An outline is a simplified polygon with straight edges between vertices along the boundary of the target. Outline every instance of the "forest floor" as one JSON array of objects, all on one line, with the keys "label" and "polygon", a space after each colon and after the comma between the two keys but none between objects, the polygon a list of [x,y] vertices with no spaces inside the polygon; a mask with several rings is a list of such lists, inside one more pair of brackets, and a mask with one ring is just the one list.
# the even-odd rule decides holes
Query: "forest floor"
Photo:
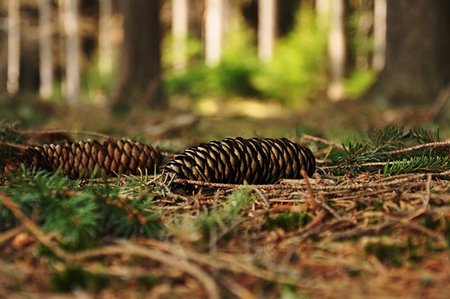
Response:
[{"label": "forest floor", "polygon": [[[107,113],[85,109],[73,113],[51,112],[47,118],[48,107],[14,108],[14,112],[24,117],[42,109],[41,121],[24,120],[26,127],[21,132],[37,131],[45,133],[57,128],[71,134],[83,131],[87,135],[92,131],[119,137],[137,137],[174,153],[180,152],[188,146],[227,136],[251,136],[286,137],[309,146],[315,154],[319,169],[312,179],[284,180],[270,185],[242,185],[183,182],[192,187],[185,190],[171,190],[161,176],[139,176],[115,178],[107,181],[72,181],[69,186],[50,185],[53,176],[42,181],[36,175],[27,173],[17,179],[5,177],[0,185],[0,218],[8,211],[18,219],[16,226],[0,232],[0,298],[328,298],[447,298],[450,293],[450,170],[449,161],[437,168],[416,168],[396,173],[387,161],[379,161],[367,171],[345,172],[345,167],[331,163],[328,158],[332,150],[343,151],[341,144],[389,123],[403,124],[406,128],[432,125],[423,109],[411,108],[386,109],[367,104],[345,103],[306,111],[280,111],[277,117],[258,116],[248,117],[234,108],[222,107],[225,115],[204,115],[182,112],[169,112],[157,114],[132,113],[125,118],[112,118]],[[143,232],[129,237],[110,235],[99,236],[94,245],[77,248],[68,246],[58,228],[52,229],[39,222],[39,210],[25,211],[18,203],[26,184],[36,186],[33,192],[55,194],[70,201],[82,194],[94,194],[106,184],[118,189],[105,196],[117,197],[128,216],[127,221],[134,219],[146,226],[147,214],[157,215],[156,237],[149,237]],[[437,149],[449,152],[450,145],[430,142],[423,146],[431,151]],[[449,140],[450,128],[441,120],[441,139]],[[44,134],[26,141],[32,143],[42,143]],[[139,208],[130,205],[134,200],[147,204]],[[411,145],[405,152],[416,151]]]}]

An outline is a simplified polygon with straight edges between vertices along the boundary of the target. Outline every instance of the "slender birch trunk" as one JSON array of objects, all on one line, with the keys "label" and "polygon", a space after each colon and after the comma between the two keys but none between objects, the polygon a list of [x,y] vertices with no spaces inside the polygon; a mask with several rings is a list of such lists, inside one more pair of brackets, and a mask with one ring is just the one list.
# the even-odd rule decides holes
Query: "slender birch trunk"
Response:
[{"label": "slender birch trunk", "polygon": [[99,0],[99,39],[98,62],[99,72],[101,77],[105,77],[111,74],[113,63],[113,57],[112,34],[112,15],[113,11],[112,6],[112,0]]},{"label": "slender birch trunk", "polygon": [[173,43],[172,47],[173,57],[173,68],[176,70],[185,70],[187,63],[187,46],[188,24],[188,0],[172,0],[172,29]]},{"label": "slender birch trunk", "polygon": [[316,15],[317,25],[322,29],[328,28],[329,21],[330,7],[330,0],[316,0],[315,7],[316,11]]},{"label": "slender birch trunk", "polygon": [[65,91],[68,103],[71,105],[77,105],[80,101],[80,73],[79,42],[78,13],[78,0],[61,0],[65,35]]},{"label": "slender birch trunk", "polygon": [[8,29],[8,47],[7,70],[7,92],[11,95],[15,95],[19,90],[20,62],[20,0],[8,0],[8,17],[7,21]]},{"label": "slender birch trunk", "polygon": [[223,24],[223,16],[224,0],[206,0],[205,11],[205,60],[207,65],[213,66],[218,64],[221,58],[222,52]]},{"label": "slender birch trunk", "polygon": [[343,81],[345,70],[345,65],[346,59],[345,54],[346,50],[345,45],[344,11],[344,0],[334,0],[331,2],[330,19],[330,27],[328,39],[328,48],[330,63],[330,84],[328,90],[328,97],[333,101],[337,101],[342,99],[344,95],[343,85]]},{"label": "slender birch trunk", "polygon": [[373,68],[376,72],[380,72],[384,67],[385,63],[386,45],[386,27],[387,5],[386,0],[374,0],[374,45],[373,63]]},{"label": "slender birch trunk", "polygon": [[261,61],[266,62],[271,61],[273,54],[275,35],[276,17],[276,11],[275,0],[260,0],[258,4],[258,55]]},{"label": "slender birch trunk", "polygon": [[53,76],[53,67],[52,44],[52,35],[51,12],[51,0],[40,0],[39,5],[39,47],[40,51],[39,54],[39,61],[40,83],[39,92],[41,97],[47,99],[52,96]]}]

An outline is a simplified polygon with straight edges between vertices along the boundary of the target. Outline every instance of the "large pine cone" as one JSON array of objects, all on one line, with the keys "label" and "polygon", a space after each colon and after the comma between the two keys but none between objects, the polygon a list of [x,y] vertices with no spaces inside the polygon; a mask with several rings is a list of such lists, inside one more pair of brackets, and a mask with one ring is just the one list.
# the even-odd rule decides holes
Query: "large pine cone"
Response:
[{"label": "large pine cone", "polygon": [[221,141],[213,141],[189,148],[169,161],[162,171],[172,179],[188,179],[208,182],[241,184],[245,181],[250,184],[267,184],[274,183],[282,178],[290,178],[294,179],[301,178],[301,172],[303,168],[310,177],[315,173],[315,159],[310,149],[286,139],[256,138],[246,139],[239,137],[237,138],[227,138]]},{"label": "large pine cone", "polygon": [[26,150],[21,159],[28,167],[35,167],[39,169],[44,169],[52,172],[58,170],[61,174],[70,176],[72,178],[87,178],[93,176],[113,176],[119,174],[138,174],[140,171],[152,174],[161,163],[162,157],[158,150],[149,145],[146,145],[135,141],[121,139],[123,140],[107,140],[102,143],[95,141],[87,140],[89,141],[67,142],[63,144],[51,144],[32,147]]}]

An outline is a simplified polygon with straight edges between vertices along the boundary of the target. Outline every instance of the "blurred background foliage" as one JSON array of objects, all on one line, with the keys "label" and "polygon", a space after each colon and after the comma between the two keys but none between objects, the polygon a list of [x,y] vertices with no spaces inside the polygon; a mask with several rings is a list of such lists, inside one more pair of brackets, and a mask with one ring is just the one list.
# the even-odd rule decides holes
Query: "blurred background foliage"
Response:
[{"label": "blurred background foliage", "polygon": [[[135,43],[126,42],[127,31],[125,26],[129,4],[149,5],[148,2],[119,1],[115,0],[95,1],[64,0],[50,1],[52,32],[53,77],[50,96],[39,95],[39,23],[40,7],[32,1],[13,1],[0,6],[0,16],[5,24],[9,24],[11,3],[19,3],[20,29],[20,63],[19,90],[15,94],[7,90],[8,51],[2,51],[0,61],[0,119],[6,122],[17,122],[26,127],[38,126],[87,128],[126,133],[125,125],[136,131],[140,125],[151,126],[169,121],[179,114],[194,114],[200,118],[191,134],[204,134],[210,126],[220,131],[217,136],[241,134],[248,132],[263,134],[263,128],[278,127],[285,129],[272,129],[269,134],[302,130],[330,135],[338,131],[361,131],[389,123],[394,123],[433,126],[444,124],[443,135],[448,129],[449,112],[445,102],[439,111],[439,117],[428,117],[428,110],[437,99],[436,94],[421,96],[423,107],[413,108],[417,101],[413,97],[405,106],[394,107],[404,97],[395,86],[411,90],[412,96],[424,86],[410,80],[416,71],[396,65],[396,56],[390,58],[388,71],[376,69],[373,61],[375,55],[376,5],[385,1],[367,0],[355,1],[351,0],[333,1],[326,0],[276,1],[273,55],[266,61],[259,56],[258,17],[259,2],[255,0],[217,1],[226,4],[220,60],[212,64],[206,60],[206,3],[215,1],[189,1],[186,38],[185,65],[181,68],[174,67],[178,56],[173,30],[173,13],[175,1],[159,1],[158,11],[159,19],[158,28],[136,28],[142,39],[155,35],[156,29],[161,33],[161,43],[151,47],[160,49],[160,72],[156,72],[156,78],[148,78],[139,92],[137,73],[132,69],[146,63],[154,53],[143,52],[133,65],[129,65],[131,81],[124,82],[122,78],[127,69],[123,64],[124,48],[133,47]],[[65,50],[68,36],[64,26],[64,4],[73,1],[79,6],[77,12],[80,67],[80,103],[73,105],[67,101],[67,63]],[[337,28],[330,17],[337,8],[336,2],[343,5],[340,17],[344,42],[341,80],[342,92],[335,103],[329,87],[333,84],[333,62],[330,53],[338,53],[330,34]],[[104,69],[100,39],[102,14],[101,7],[105,2],[112,5],[108,29],[111,60],[109,68]],[[136,103],[133,114],[110,115],[112,103],[122,98]],[[421,81],[431,73],[439,73],[432,66],[421,61],[425,56],[417,57]],[[12,27],[8,25],[0,28],[0,45],[6,50]],[[387,4],[398,13],[410,16],[409,6]],[[167,108],[163,113],[151,103],[141,109],[149,96]],[[153,83],[162,87],[161,98],[149,91]],[[421,32],[404,40],[421,41],[427,32]],[[427,84],[437,90],[444,90],[433,77]],[[448,5],[440,1],[432,11],[446,11]],[[400,50],[397,55],[406,55],[406,60],[411,60],[410,51]],[[385,80],[380,92],[371,94],[379,82]],[[320,6],[327,2],[328,12],[321,16]],[[427,28],[429,19],[424,15],[422,27]],[[437,57],[438,70],[446,66]],[[142,15],[147,16],[153,8],[148,6]],[[121,94],[120,90],[129,85],[130,91]],[[264,126],[264,119],[271,119],[271,126]],[[136,134],[149,135],[146,128]],[[364,101],[367,94],[376,101]],[[237,124],[231,124],[236,117],[241,117]],[[388,36],[386,42],[399,40]],[[209,125],[202,122],[210,116]],[[232,117],[222,122],[219,117]],[[412,26],[405,16],[405,25]],[[439,74],[443,81],[448,74]],[[439,39],[443,50],[445,40]],[[423,12],[418,5],[415,11]],[[413,34],[419,30],[407,30]]]},{"label": "blurred background foliage", "polygon": [[[170,56],[172,47],[169,41],[165,43],[164,60],[166,67],[166,89],[169,97],[180,95],[185,95],[195,100],[207,97],[219,97],[222,101],[234,96],[247,97],[255,97],[262,99],[276,101],[286,105],[297,105],[319,93],[326,88],[327,69],[326,64],[326,31],[317,27],[313,12],[310,8],[299,11],[294,29],[286,36],[282,38],[277,42],[273,60],[267,63],[262,62],[257,59],[250,29],[240,27],[228,34],[223,56],[221,61],[217,66],[209,67],[199,60],[182,73],[171,70],[172,61]],[[201,57],[202,46],[197,42],[190,40],[189,53],[191,57]],[[353,87],[353,95],[363,91],[360,87]]]}]

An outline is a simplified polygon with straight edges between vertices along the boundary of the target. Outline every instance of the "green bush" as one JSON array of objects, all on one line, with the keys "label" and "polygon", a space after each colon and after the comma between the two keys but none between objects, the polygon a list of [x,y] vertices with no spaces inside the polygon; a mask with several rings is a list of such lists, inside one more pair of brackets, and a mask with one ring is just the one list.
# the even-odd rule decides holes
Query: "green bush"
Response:
[{"label": "green bush", "polygon": [[[269,98],[275,99],[286,104],[291,104],[310,96],[315,92],[324,87],[326,75],[326,35],[316,27],[314,13],[308,9],[304,9],[299,13],[297,25],[293,32],[284,39],[278,41],[272,61],[266,64],[260,62],[257,58],[256,51],[251,33],[241,27],[233,32],[225,39],[226,43],[222,60],[217,66],[209,67],[199,61],[184,72],[172,72],[168,67],[165,80],[167,95],[172,96],[182,94],[194,99],[205,97],[218,97],[224,99],[235,96]],[[170,61],[170,54],[165,54],[169,57],[164,60],[167,65]],[[197,54],[190,53],[192,62]],[[171,52],[166,49],[164,53]]]},{"label": "green bush", "polygon": [[250,33],[246,30],[234,30],[226,38],[227,43],[224,47],[224,51],[222,59],[218,65],[209,67],[197,58],[202,56],[201,49],[198,42],[188,41],[188,58],[192,66],[183,72],[171,70],[172,57],[170,39],[164,43],[164,48],[163,52],[165,57],[163,59],[166,70],[165,79],[166,91],[169,96],[182,94],[187,96],[194,100],[205,97],[213,97],[226,98],[234,96],[255,96],[259,94],[254,86],[252,80],[259,68],[258,62],[255,56],[255,49],[252,45]]},{"label": "green bush", "polygon": [[275,51],[273,60],[261,70],[261,71],[254,79],[255,87],[264,95],[276,99],[284,103],[290,104],[306,98],[310,96],[316,91],[324,88],[326,76],[326,35],[316,26],[313,11],[306,9],[302,9],[299,14],[297,24],[294,30],[284,39],[278,42]]}]

